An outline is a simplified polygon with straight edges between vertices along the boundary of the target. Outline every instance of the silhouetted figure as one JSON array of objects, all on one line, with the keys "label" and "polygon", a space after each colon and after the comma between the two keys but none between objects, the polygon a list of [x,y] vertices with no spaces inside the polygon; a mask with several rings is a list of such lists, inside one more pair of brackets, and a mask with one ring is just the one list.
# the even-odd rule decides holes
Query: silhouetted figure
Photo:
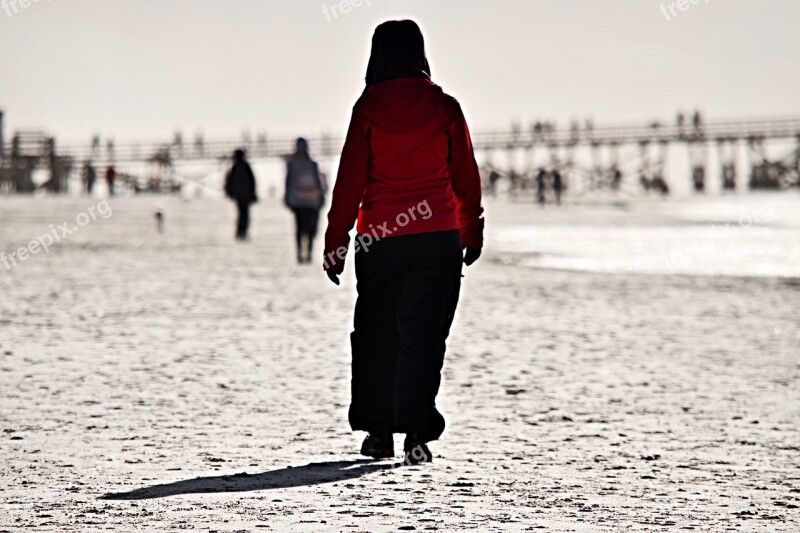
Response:
[{"label": "silhouetted figure", "polygon": [[649,191],[654,185],[653,186],[653,181],[649,178],[647,174],[643,172],[641,172],[639,176],[639,181],[645,191]]},{"label": "silhouetted figure", "polygon": [[299,137],[296,142],[295,154],[287,160],[287,170],[284,200],[285,205],[291,209],[295,218],[295,233],[298,263],[310,263],[313,243],[318,228],[319,212],[324,203],[325,184],[318,167],[317,163],[310,158],[307,141]]},{"label": "silhouetted figure", "polygon": [[517,172],[513,169],[509,169],[508,174],[508,178],[511,184],[511,190],[515,192],[521,190],[525,190],[526,186],[526,180],[524,180],[522,174]]},{"label": "silhouetted figure", "polygon": [[618,167],[614,166],[612,170],[612,180],[611,185],[613,190],[619,190],[621,182],[623,175],[621,171]]},{"label": "silhouetted figure", "polygon": [[546,198],[545,194],[547,175],[545,168],[541,168],[537,174],[535,180],[536,180],[537,196],[537,201],[540,205],[544,206]]},{"label": "silhouetted figure", "polygon": [[155,213],[154,217],[156,221],[157,230],[159,233],[163,233],[164,227],[164,214],[161,208],[158,208]]},{"label": "silhouetted figure", "polygon": [[502,176],[497,170],[491,169],[489,177],[490,192],[492,196],[496,196],[496,187],[498,183]]},{"label": "silhouetted figure", "polygon": [[661,174],[657,173],[654,177],[652,181],[652,187],[665,196],[669,194],[669,187]]},{"label": "silhouetted figure", "polygon": [[542,121],[536,121],[533,127],[534,140],[540,140],[542,136],[543,126],[541,122]]},{"label": "silhouetted figure", "polygon": [[357,218],[355,261],[358,295],[352,336],[352,401],[349,412],[351,428],[369,432],[360,453],[377,458],[393,456],[393,433],[406,433],[404,448],[407,463],[427,462],[432,458],[426,443],[441,436],[446,422],[435,406],[447,339],[459,296],[462,264],[471,265],[481,254],[483,231],[480,177],[465,119],[458,102],[431,81],[422,35],[416,23],[407,20],[383,22],[375,31],[366,77],[366,88],[355,105],[342,154],[328,219],[323,265],[330,279],[338,285],[349,242],[349,232]]},{"label": "silhouetted figure", "polygon": [[694,112],[693,118],[693,122],[694,132],[696,136],[702,136],[703,124],[702,116],[699,110]]},{"label": "silhouetted figure", "polygon": [[678,135],[679,139],[685,139],[685,116],[682,112],[678,112],[676,118],[676,123],[678,131]]},{"label": "silhouetted figure", "polygon": [[108,165],[105,175],[108,191],[109,196],[114,196],[114,186],[116,178],[116,171],[113,165]]},{"label": "silhouetted figure", "polygon": [[722,167],[723,181],[723,190],[735,190],[736,186],[736,167],[735,163],[723,163]]},{"label": "silhouetted figure", "polygon": [[238,213],[236,231],[236,239],[242,241],[247,239],[250,220],[249,212],[251,204],[257,202],[256,183],[254,173],[245,158],[244,150],[238,149],[233,152],[233,164],[226,176],[224,189],[227,197],[235,201]]},{"label": "silhouetted figure", "polygon": [[699,192],[704,191],[705,187],[705,169],[703,165],[695,165],[692,169],[692,178],[695,191]]},{"label": "silhouetted figure", "polygon": [[88,159],[84,164],[82,175],[83,181],[84,189],[87,195],[92,195],[93,189],[97,176],[95,168]]},{"label": "silhouetted figure", "polygon": [[561,196],[563,189],[563,184],[562,177],[558,169],[554,169],[552,173],[552,184],[556,202],[557,206],[561,204]]}]

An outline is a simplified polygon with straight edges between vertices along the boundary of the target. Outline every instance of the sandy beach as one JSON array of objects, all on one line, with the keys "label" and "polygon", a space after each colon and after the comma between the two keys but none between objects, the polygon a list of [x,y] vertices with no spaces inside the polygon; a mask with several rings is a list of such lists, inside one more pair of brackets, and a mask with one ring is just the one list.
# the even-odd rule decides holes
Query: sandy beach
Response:
[{"label": "sandy beach", "polygon": [[[676,199],[654,206],[608,203],[541,210],[528,203],[488,199],[487,248],[480,261],[466,270],[460,307],[449,343],[439,404],[449,423],[442,440],[432,443],[433,464],[403,467],[395,461],[368,461],[356,453],[364,434],[349,431],[349,334],[355,293],[351,263],[339,288],[332,285],[317,266],[294,265],[289,213],[275,200],[266,199],[254,209],[252,242],[237,245],[233,239],[233,206],[219,199],[123,198],[108,201],[112,214],[77,227],[75,221],[100,199],[0,197],[0,250],[11,252],[67,221],[75,230],[51,247],[0,273],[0,531],[431,531],[799,531],[800,527],[800,281],[790,235],[777,275],[693,275],[626,266],[604,272],[543,254],[535,238],[519,253],[519,224],[568,240],[583,234],[575,224],[599,227],[618,221],[677,224],[692,207]],[[796,207],[781,198],[769,227],[797,227]],[[721,201],[733,215],[692,222],[699,225],[738,220],[753,209]],[[165,233],[157,233],[153,213],[159,205],[167,216]],[[636,237],[643,242],[656,237],[644,231]]]}]

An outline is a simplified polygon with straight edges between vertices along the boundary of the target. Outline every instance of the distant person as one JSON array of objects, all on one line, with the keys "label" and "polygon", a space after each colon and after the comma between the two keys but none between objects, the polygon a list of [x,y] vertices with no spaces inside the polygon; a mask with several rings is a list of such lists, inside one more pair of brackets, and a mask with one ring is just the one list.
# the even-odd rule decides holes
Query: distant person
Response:
[{"label": "distant person", "polygon": [[164,213],[161,208],[157,208],[154,214],[154,217],[156,221],[156,225],[158,233],[163,233],[164,229]]},{"label": "distant person", "polygon": [[735,190],[736,186],[736,167],[735,163],[726,163],[722,165],[723,171],[723,190]]},{"label": "distant person", "polygon": [[546,199],[545,193],[546,187],[547,173],[545,169],[541,168],[537,174],[535,179],[536,181],[537,197],[537,201],[540,205],[544,206]]},{"label": "distant person", "polygon": [[541,121],[536,121],[533,127],[534,140],[539,140],[541,139],[543,127]]},{"label": "distant person", "polygon": [[639,177],[639,181],[645,191],[649,191],[652,187],[653,185],[651,179],[649,179],[647,174],[644,172],[640,172]]},{"label": "distant person", "polygon": [[692,177],[694,186],[694,190],[699,192],[705,190],[705,167],[701,164],[697,165],[694,165],[692,169]]},{"label": "distant person", "polygon": [[552,184],[556,202],[557,206],[561,204],[561,196],[563,189],[563,182],[562,177],[558,169],[554,169],[552,173]]},{"label": "distant person", "polygon": [[502,176],[496,169],[492,168],[490,171],[489,180],[489,186],[490,192],[493,197],[497,195],[496,194],[497,184],[502,177]]},{"label": "distant person", "polygon": [[613,190],[619,190],[623,176],[622,172],[618,167],[614,166],[612,170],[612,180],[611,185]]},{"label": "distant person", "polygon": [[226,176],[224,188],[226,196],[235,201],[238,213],[236,231],[236,239],[240,241],[247,240],[250,221],[250,204],[257,202],[256,183],[254,174],[251,167],[245,158],[245,152],[241,149],[236,149],[233,154],[233,164]]},{"label": "distant person", "polygon": [[97,176],[96,170],[95,169],[91,162],[87,160],[84,164],[82,175],[84,187],[84,191],[85,191],[87,195],[91,196],[93,191],[94,186]]},{"label": "distant person", "polygon": [[670,190],[668,185],[664,179],[661,173],[656,173],[652,181],[652,187],[665,196],[669,194]]},{"label": "distant person", "polygon": [[368,431],[360,453],[375,458],[391,457],[394,452],[393,433],[405,433],[404,449],[406,464],[416,464],[433,460],[427,443],[439,438],[446,424],[436,405],[447,339],[459,296],[462,264],[470,265],[481,256],[483,225],[480,177],[465,119],[458,102],[431,81],[422,33],[412,20],[384,22],[375,29],[366,76],[366,87],[355,105],[342,154],[328,219],[323,265],[329,278],[338,286],[349,242],[348,234],[356,220],[355,261],[358,297],[355,308],[354,330],[352,334],[352,400],[349,411],[351,429]]},{"label": "distant person", "polygon": [[324,196],[326,187],[317,163],[310,158],[307,140],[299,137],[296,142],[295,153],[287,160],[287,172],[285,186],[284,203],[293,212],[295,219],[295,232],[297,259],[299,264],[311,262],[311,253],[318,226],[319,212],[323,205],[325,200]]},{"label": "distant person", "polygon": [[703,123],[702,115],[699,110],[694,113],[692,121],[694,129],[696,134],[700,135],[702,133]]},{"label": "distant person", "polygon": [[486,161],[484,169],[482,176],[489,175],[486,179],[485,187],[489,192],[492,196],[496,196],[496,186],[498,182],[502,176],[496,169],[491,161]]},{"label": "distant person", "polygon": [[116,178],[116,171],[114,165],[109,165],[106,170],[105,177],[107,185],[108,191],[109,196],[114,196],[114,186]]},{"label": "distant person", "polygon": [[511,184],[511,189],[515,192],[521,189],[525,190],[526,186],[526,182],[523,178],[523,176],[521,173],[517,173],[514,169],[508,169],[508,178]]}]

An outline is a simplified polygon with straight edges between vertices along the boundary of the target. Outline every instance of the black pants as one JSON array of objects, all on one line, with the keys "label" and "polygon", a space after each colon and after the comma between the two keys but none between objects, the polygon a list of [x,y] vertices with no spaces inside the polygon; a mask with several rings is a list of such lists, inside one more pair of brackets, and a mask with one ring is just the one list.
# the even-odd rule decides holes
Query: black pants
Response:
[{"label": "black pants", "polygon": [[236,236],[237,239],[246,239],[250,222],[249,210],[250,208],[250,201],[239,199],[236,202],[238,213]]},{"label": "black pants", "polygon": [[299,259],[303,257],[303,240],[306,239],[306,246],[307,252],[306,259],[310,258],[314,239],[317,232],[319,216],[319,209],[302,207],[292,208],[295,218],[297,253]]},{"label": "black pants", "polygon": [[357,251],[355,258],[358,297],[355,311],[354,330],[351,335],[352,355],[352,401],[349,412],[351,429],[371,432],[418,433],[424,441],[436,440],[444,430],[445,420],[435,407],[447,338],[458,300],[461,280],[462,246],[459,231],[445,231],[385,238]]}]

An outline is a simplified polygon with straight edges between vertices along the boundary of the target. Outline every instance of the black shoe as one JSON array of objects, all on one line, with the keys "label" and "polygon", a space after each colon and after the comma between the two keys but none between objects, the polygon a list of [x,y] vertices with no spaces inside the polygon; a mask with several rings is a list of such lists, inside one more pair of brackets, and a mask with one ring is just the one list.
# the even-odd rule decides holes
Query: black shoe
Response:
[{"label": "black shoe", "polygon": [[393,437],[391,434],[383,433],[378,433],[376,434],[369,434],[365,439],[361,448],[361,454],[372,458],[379,459],[390,458],[394,456],[394,448]]},{"label": "black shoe", "polygon": [[405,439],[404,444],[404,463],[408,465],[415,465],[428,462],[432,462],[433,456],[426,444],[417,434],[408,434]]}]

